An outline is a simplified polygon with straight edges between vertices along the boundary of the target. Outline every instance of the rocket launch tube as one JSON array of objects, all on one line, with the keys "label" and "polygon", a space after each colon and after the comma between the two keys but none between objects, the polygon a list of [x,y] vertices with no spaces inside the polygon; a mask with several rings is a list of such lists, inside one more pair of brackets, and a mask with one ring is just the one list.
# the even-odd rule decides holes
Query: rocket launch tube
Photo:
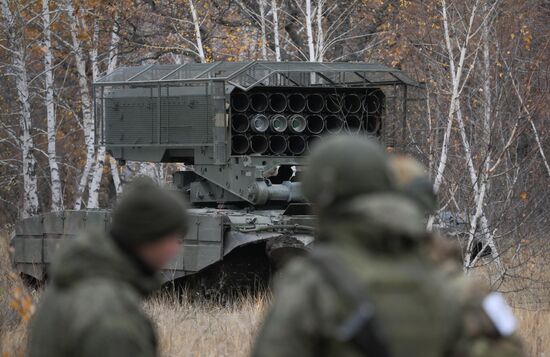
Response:
[{"label": "rocket launch tube", "polygon": [[250,123],[251,130],[257,133],[264,133],[269,129],[270,125],[269,119],[264,115],[262,114],[256,114],[251,116]]},{"label": "rocket launch tube", "polygon": [[325,108],[328,112],[333,113],[340,113],[342,110],[342,99],[340,95],[336,94],[329,94],[325,99]]},{"label": "rocket launch tube", "polygon": [[318,93],[312,93],[314,94],[309,94],[307,97],[307,108],[310,112],[314,113],[318,113],[321,112],[324,106],[324,99],[322,95]]},{"label": "rocket launch tube", "polygon": [[287,109],[287,97],[282,93],[274,93],[269,96],[269,107],[273,112],[280,113]]},{"label": "rocket launch tube", "polygon": [[303,94],[299,93],[293,93],[288,96],[287,101],[288,99],[288,107],[292,112],[296,113],[300,113],[304,111],[306,107],[306,99]]},{"label": "rocket launch tube", "polygon": [[325,118],[325,122],[326,128],[329,133],[338,133],[342,129],[344,121],[337,115],[327,115]]},{"label": "rocket launch tube", "polygon": [[290,153],[295,155],[299,155],[305,152],[307,146],[306,141],[304,137],[299,135],[294,135],[289,137],[288,142],[288,149]]},{"label": "rocket launch tube", "polygon": [[346,125],[350,133],[356,133],[360,131],[362,125],[361,121],[361,117],[357,115],[348,115],[345,120]]},{"label": "rocket launch tube", "polygon": [[280,114],[276,114],[271,116],[270,121],[270,127],[272,132],[278,133],[282,133],[286,130],[288,126],[288,122],[286,117]]},{"label": "rocket launch tube", "polygon": [[317,114],[312,114],[307,117],[307,128],[309,133],[314,134],[319,134],[324,130],[325,126],[325,122],[322,116]]},{"label": "rocket launch tube", "polygon": [[306,130],[307,124],[306,120],[302,115],[296,114],[290,117],[288,124],[288,126],[291,132],[299,134],[300,133],[304,132],[305,128]]},{"label": "rocket launch tube", "polygon": [[263,135],[254,135],[250,137],[250,147],[253,153],[258,154],[263,154],[267,151],[269,147],[269,143],[267,137]]},{"label": "rocket launch tube", "polygon": [[232,138],[232,151],[237,154],[242,155],[246,154],[248,151],[250,147],[250,143],[248,138],[244,135],[233,135]]},{"label": "rocket launch tube", "polygon": [[355,94],[347,94],[344,96],[343,105],[345,113],[357,113],[361,108],[361,100],[359,96]]},{"label": "rocket launch tube", "polygon": [[288,147],[288,143],[286,138],[284,136],[280,135],[272,135],[269,139],[269,148],[272,153],[276,155],[278,155],[282,154],[286,151]]},{"label": "rocket launch tube", "polygon": [[235,92],[231,97],[231,105],[233,110],[239,112],[243,112],[247,110],[249,106],[249,101],[248,97],[245,93],[241,92]]},{"label": "rocket launch tube", "polygon": [[236,113],[238,114],[233,114],[231,118],[231,126],[234,131],[239,133],[243,133],[247,131],[249,128],[249,121],[248,117],[244,114]]},{"label": "rocket launch tube", "polygon": [[268,107],[268,98],[266,94],[262,93],[254,93],[249,96],[250,101],[250,105],[253,110],[257,112],[265,112]]},{"label": "rocket launch tube", "polygon": [[322,137],[318,135],[312,135],[307,138],[307,147],[308,151],[311,151],[313,145],[315,145],[315,141],[316,142]]}]

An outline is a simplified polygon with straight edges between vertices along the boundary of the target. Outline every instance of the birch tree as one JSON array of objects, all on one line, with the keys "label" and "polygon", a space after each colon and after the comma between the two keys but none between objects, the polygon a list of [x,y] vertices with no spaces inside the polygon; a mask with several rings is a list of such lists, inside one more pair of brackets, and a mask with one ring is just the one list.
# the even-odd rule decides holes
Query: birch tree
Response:
[{"label": "birch tree", "polygon": [[316,60],[319,62],[323,62],[324,48],[324,39],[323,22],[322,24],[323,18],[323,10],[324,0],[318,0],[318,4],[316,14],[317,35],[316,52]]},{"label": "birch tree", "polygon": [[61,180],[59,170],[59,166],[57,161],[56,138],[57,127],[56,120],[56,115],[54,97],[53,49],[51,37],[51,21],[49,4],[49,0],[42,0],[42,10],[44,45],[43,44],[44,54],[44,71],[45,101],[47,121],[47,148],[48,160],[50,171],[51,199],[51,211],[59,211],[63,206],[63,197]]},{"label": "birch tree", "polygon": [[[478,174],[474,166],[471,148],[466,133],[459,95],[464,88],[465,83],[462,79],[466,55],[471,41],[479,29],[474,28],[474,21],[479,14],[480,2],[476,1],[472,7],[467,25],[460,22],[458,26],[467,29],[462,42],[450,35],[459,32],[456,27],[450,30],[451,24],[448,14],[448,7],[446,1],[442,0],[442,12],[445,46],[447,51],[451,76],[451,91],[450,108],[448,113],[446,130],[444,135],[440,158],[434,184],[434,190],[439,192],[447,162],[450,136],[453,125],[453,120],[457,120],[462,145],[464,152],[464,156],[469,173],[470,182],[474,193],[474,200],[475,212],[470,218],[470,225],[464,261],[464,269],[468,270],[475,262],[472,258],[474,240],[478,232],[482,235],[483,247],[490,247],[492,255],[499,269],[502,269],[498,250],[494,241],[494,237],[483,209],[488,181],[485,170],[488,170],[490,163],[490,155],[489,151],[482,166],[484,169]],[[489,101],[486,105],[485,115],[483,119],[483,138],[488,146],[490,141],[490,134],[489,130],[491,109],[490,105],[490,98],[487,93],[485,99]],[[455,56],[452,43],[461,43],[458,50],[460,59],[455,63]],[[471,63],[465,77],[464,81],[467,80],[475,63]],[[430,218],[428,225],[430,229],[434,218]],[[484,51],[484,55],[488,56],[487,47]],[[482,27],[487,26],[484,18]],[[473,54],[474,61],[478,54]],[[489,15],[488,12],[482,15]]]},{"label": "birch tree", "polygon": [[95,132],[88,78],[86,72],[86,64],[83,47],[78,35],[81,29],[81,21],[75,11],[71,0],[65,0],[65,8],[68,19],[72,45],[72,51],[78,76],[78,84],[81,102],[82,122],[82,126],[84,133],[84,138],[86,150],[86,158],[85,162],[75,196],[75,200],[74,209],[79,210],[82,206],[82,197],[88,183],[90,171],[94,162],[94,156],[95,150],[94,146]]},{"label": "birch tree", "polygon": [[[374,12],[367,4],[355,1],[345,2],[329,2],[325,0],[310,0],[300,1],[294,0],[288,5],[297,7],[302,19],[292,14],[291,10],[287,10],[287,15],[292,21],[300,24],[305,30],[305,50],[300,49],[302,48],[296,28],[286,25],[285,29],[289,34],[289,38],[294,42],[294,46],[307,61],[320,62],[327,60],[332,61],[339,61],[349,59],[359,60],[361,55],[381,43],[385,32],[379,28],[385,23],[391,7],[396,12],[398,9],[392,0],[382,1],[380,6]],[[351,47],[352,42],[356,49],[352,52],[326,58],[327,53],[330,54],[336,47],[340,47],[344,44]],[[363,16],[374,13],[373,17],[362,21],[352,21],[360,12]],[[322,20],[328,19],[327,24]]]},{"label": "birch tree", "polygon": [[[109,46],[108,58],[107,73],[110,73],[114,71],[118,64],[118,58],[120,38],[118,34],[119,30],[118,21],[117,22],[118,16],[115,16],[115,21],[111,33],[110,48]],[[113,181],[115,187],[115,191],[118,195],[122,192],[122,185],[119,172],[118,165],[116,159],[109,155],[108,156],[110,166],[110,170]]]},{"label": "birch tree", "polygon": [[258,0],[260,14],[261,34],[261,50],[262,58],[263,60],[267,60],[267,37],[266,33],[267,29],[266,24],[266,0]]},{"label": "birch tree", "polygon": [[273,19],[273,31],[275,58],[276,61],[279,62],[281,61],[281,54],[279,28],[279,11],[278,7],[277,0],[272,0],[271,4],[271,8]]},{"label": "birch tree", "polygon": [[442,0],[441,6],[445,45],[448,53],[449,67],[451,75],[451,94],[449,110],[447,116],[446,125],[441,152],[434,182],[434,192],[438,192],[442,183],[447,163],[450,137],[454,119],[458,109],[459,101],[458,103],[459,96],[463,87],[463,73],[465,66],[465,61],[469,43],[473,35],[473,27],[476,16],[476,10],[478,5],[478,1],[471,12],[466,27],[466,32],[463,41],[459,43],[458,48],[459,56],[458,61],[455,61],[455,57],[453,49],[451,36],[449,28],[448,6],[446,0]]},{"label": "birch tree", "polygon": [[472,260],[474,238],[475,234],[478,229],[478,220],[481,225],[482,235],[484,236],[483,245],[481,252],[487,247],[491,248],[491,253],[500,271],[503,269],[493,235],[490,229],[488,221],[483,209],[488,188],[489,172],[491,165],[491,126],[493,109],[492,104],[491,89],[490,85],[491,81],[491,59],[490,54],[489,31],[490,23],[489,19],[492,13],[492,9],[486,2],[483,4],[484,12],[483,11],[484,18],[482,24],[482,50],[483,64],[482,62],[483,100],[482,131],[481,135],[483,150],[486,154],[480,167],[479,174],[477,174],[473,164],[473,160],[468,140],[466,136],[463,118],[460,111],[458,116],[461,136],[465,151],[472,184],[474,191],[475,211],[470,220],[470,227],[464,262],[464,266],[466,270],[475,264],[479,256]]},{"label": "birch tree", "polygon": [[195,35],[195,39],[196,43],[195,47],[201,62],[203,63],[207,62],[204,50],[201,31],[200,24],[196,9],[193,0],[188,0],[194,29]]},{"label": "birch tree", "polygon": [[[98,147],[95,160],[95,165],[93,166],[92,175],[89,186],[87,208],[99,208],[99,193],[101,181],[103,174],[106,147],[102,145]],[[90,51],[90,61],[92,69],[92,82],[94,82],[98,79],[99,75],[98,50],[99,42],[99,25],[97,19],[94,19],[93,25],[92,44]],[[92,110],[92,118],[94,115],[94,110]]]},{"label": "birch tree", "polygon": [[308,60],[311,62],[315,62],[317,59],[315,51],[314,37],[313,30],[313,12],[312,7],[311,0],[305,0],[305,20],[307,37],[308,53]]},{"label": "birch tree", "polygon": [[[516,243],[511,239],[504,239],[512,230],[517,229],[506,217],[513,217],[513,199],[521,183],[517,178],[525,168],[521,160],[517,160],[518,136],[528,130],[529,124],[520,105],[515,105],[512,81],[505,78],[510,73],[520,73],[510,69],[504,56],[517,57],[508,50],[498,50],[499,42],[507,36],[497,36],[499,29],[493,28],[501,13],[501,1],[480,0],[467,4],[450,3],[443,0],[439,4],[436,12],[440,23],[415,23],[422,34],[416,45],[420,56],[426,58],[427,67],[423,70],[428,80],[430,92],[426,95],[429,105],[426,126],[426,146],[421,141],[414,141],[414,148],[428,159],[429,167],[433,167],[435,179],[434,185],[439,191],[441,199],[441,215],[438,222],[446,226],[451,225],[451,230],[458,237],[464,248],[463,265],[466,272],[480,266],[490,266],[498,274],[489,276],[494,282],[506,276],[508,267],[500,257]],[[532,141],[534,149],[538,147],[536,137]],[[462,221],[459,227],[452,227],[456,221]],[[525,201],[526,194],[522,191],[520,199]],[[438,158],[433,154],[436,149],[439,153]],[[424,9],[430,10],[430,5],[424,5]],[[523,69],[525,62],[519,62]],[[483,258],[490,253],[490,259]]]},{"label": "birch tree", "polygon": [[[116,192],[120,193],[122,189],[116,160],[109,155],[106,158],[106,149],[104,145],[100,145],[97,150],[96,160],[89,188],[89,192],[87,208],[99,208],[99,193],[105,165],[105,161],[109,159],[110,172],[112,176]],[[94,29],[92,43],[94,44],[90,51],[90,61],[92,65],[92,81],[95,82],[99,77],[100,70],[98,58],[99,36],[99,25],[97,21],[94,21]],[[109,73],[113,71],[117,65],[118,53],[119,37],[117,33],[116,21],[111,31],[107,62],[107,72]]]},{"label": "birch tree", "polygon": [[[448,56],[448,64],[451,76],[451,95],[445,123],[445,129],[438,162],[434,179],[434,192],[438,193],[442,184],[447,164],[451,134],[452,132],[454,119],[458,110],[459,102],[459,96],[464,85],[464,81],[463,74],[465,66],[466,55],[468,51],[468,47],[474,31],[473,27],[476,14],[477,0],[476,5],[470,14],[467,24],[465,24],[466,32],[462,41],[455,39],[458,46],[458,60],[455,60],[455,56],[452,43],[451,33],[449,28],[450,24],[448,13],[448,6],[446,0],[442,0],[441,4],[442,24],[443,22],[445,48]],[[428,223],[428,229],[431,231],[434,220],[434,216],[430,216]]]},{"label": "birch tree", "polygon": [[31,132],[33,125],[31,118],[30,95],[26,59],[26,47],[24,41],[24,28],[26,24],[26,20],[21,16],[18,2],[11,10],[9,0],[2,0],[1,7],[2,13],[6,26],[8,50],[10,54],[12,61],[10,68],[15,80],[19,110],[18,114],[20,131],[18,140],[21,149],[22,161],[23,195],[22,193],[23,208],[20,215],[24,218],[37,214],[39,210],[38,189],[36,173],[36,160],[33,152],[35,148],[34,141]]}]

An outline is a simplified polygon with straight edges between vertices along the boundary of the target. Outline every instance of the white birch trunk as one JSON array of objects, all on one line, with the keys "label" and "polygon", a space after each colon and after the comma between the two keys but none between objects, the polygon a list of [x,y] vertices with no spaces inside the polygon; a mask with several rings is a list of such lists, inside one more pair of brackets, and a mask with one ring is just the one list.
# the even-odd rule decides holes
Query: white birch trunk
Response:
[{"label": "white birch trunk", "polygon": [[[105,159],[105,146],[102,145],[98,148],[95,160],[95,163],[89,187],[88,194],[87,208],[99,208],[99,194]],[[94,23],[92,42],[94,44],[90,51],[90,59],[92,70],[92,81],[95,81],[99,75],[99,68],[97,58],[98,50],[99,26],[97,20]]]},{"label": "white birch trunk", "polygon": [[278,10],[277,0],[272,0],[273,24],[274,38],[275,54],[275,58],[277,62],[281,62],[281,51],[280,46],[279,31]]},{"label": "white birch trunk", "polygon": [[324,0],[319,0],[318,2],[317,13],[317,49],[316,54],[317,52],[317,56],[316,60],[319,62],[323,62],[324,46],[324,34],[322,25],[323,7]]},{"label": "white birch trunk", "polygon": [[89,194],[88,199],[87,208],[99,208],[99,195],[101,180],[102,179],[105,160],[105,146],[102,145],[98,148],[97,153],[96,162],[92,178],[89,189]]},{"label": "white birch trunk", "polygon": [[[118,32],[118,26],[116,20],[112,28],[111,38],[111,43],[109,53],[109,59],[107,69],[107,73],[114,71],[118,64],[118,50],[120,39]],[[116,193],[119,194],[122,192],[122,186],[118,167],[117,160],[108,154],[109,160],[110,170],[113,181],[115,188]],[[181,58],[179,55],[178,58],[181,62]],[[114,17],[118,19],[118,16]]]},{"label": "white birch trunk", "polygon": [[442,0],[442,10],[445,41],[449,57],[449,61],[452,80],[451,88],[452,87],[450,104],[447,119],[447,124],[442,145],[440,158],[434,182],[434,192],[438,192],[443,179],[443,175],[446,168],[450,136],[452,128],[454,116],[457,110],[457,103],[461,85],[464,62],[470,34],[475,12],[475,7],[472,13],[470,20],[470,25],[464,45],[460,49],[460,58],[457,66],[455,66],[454,54],[452,50],[446,1]]},{"label": "white birch trunk", "polygon": [[118,64],[118,48],[120,40],[118,33],[119,29],[117,23],[118,16],[115,16],[115,22],[113,26],[111,34],[111,38],[109,52],[109,57],[107,69],[107,73],[113,72],[116,68]]},{"label": "white birch trunk", "polygon": [[488,220],[483,210],[484,201],[488,187],[489,172],[491,165],[491,148],[490,144],[491,138],[492,107],[491,82],[490,69],[491,69],[489,25],[488,20],[490,8],[487,3],[484,4],[485,14],[485,19],[482,25],[483,59],[483,75],[484,113],[482,121],[482,138],[484,146],[483,151],[487,154],[481,167],[479,175],[476,174],[471,155],[470,147],[465,134],[465,129],[461,114],[459,117],[461,134],[468,155],[467,159],[472,183],[475,195],[476,209],[474,216],[471,221],[468,244],[464,261],[466,270],[472,267],[479,258],[479,256],[472,261],[472,255],[474,235],[477,229],[477,222],[479,219],[481,226],[481,234],[483,237],[483,247],[481,253],[486,246],[490,247],[492,257],[496,264],[499,271],[502,273],[503,269],[498,250],[494,241],[494,233],[490,230]]},{"label": "white birch trunk", "polygon": [[[470,227],[468,236],[468,240],[464,262],[464,267],[466,271],[476,263],[472,261],[473,245],[476,232],[481,233],[483,246],[490,246],[492,256],[499,269],[502,267],[497,248],[494,242],[494,235],[490,229],[488,220],[483,209],[484,201],[488,185],[488,171],[490,167],[491,158],[488,146],[490,138],[490,132],[485,130],[486,126],[490,125],[490,110],[485,109],[487,117],[484,117],[484,132],[482,136],[484,140],[487,144],[485,161],[478,176],[474,166],[470,145],[466,134],[464,122],[460,107],[457,113],[457,119],[466,161],[474,194],[475,211],[474,215],[470,218]],[[486,103],[486,107],[491,105]]]},{"label": "white birch trunk", "polygon": [[[454,117],[459,107],[459,96],[462,84],[462,77],[467,50],[471,35],[477,7],[477,1],[474,6],[471,13],[464,42],[460,48],[460,56],[457,64],[455,64],[454,54],[451,42],[451,37],[449,27],[449,20],[447,10],[447,5],[446,0],[442,0],[442,13],[445,43],[449,58],[449,65],[451,73],[451,97],[447,119],[446,127],[443,139],[439,161],[434,182],[434,192],[438,193],[442,183],[447,162],[450,138],[452,131]],[[431,231],[434,219],[434,216],[430,216],[428,222],[427,228]]]},{"label": "white birch trunk", "polygon": [[433,164],[434,140],[434,132],[432,122],[431,106],[429,81],[427,81],[426,96],[426,106],[427,110],[428,128],[429,137],[428,146],[429,144],[428,151],[428,173],[431,179]]},{"label": "white birch trunk", "polygon": [[119,171],[118,166],[116,159],[109,155],[108,156],[110,164],[111,175],[113,179],[113,181],[117,195],[121,193],[122,193],[122,184]]},{"label": "white birch trunk", "polygon": [[45,102],[47,118],[47,153],[50,172],[51,196],[51,211],[58,211],[62,209],[63,205],[63,200],[62,187],[57,159],[56,146],[56,116],[54,98],[54,84],[53,61],[51,34],[51,23],[49,5],[49,0],[42,0],[42,7],[43,26],[44,44],[44,62],[45,84]]},{"label": "white birch trunk", "polygon": [[37,191],[36,164],[33,152],[34,148],[34,142],[30,132],[32,127],[31,114],[29,99],[29,92],[28,77],[25,59],[25,48],[22,37],[24,29],[17,28],[18,25],[14,14],[12,13],[6,0],[2,0],[1,6],[8,30],[8,35],[7,42],[12,56],[13,66],[12,66],[16,82],[17,96],[20,108],[19,119],[19,123],[21,131],[19,139],[21,147],[22,157],[23,192],[22,197],[23,205],[23,209],[21,213],[22,218],[26,218],[37,214],[39,210],[39,203]]},{"label": "white birch trunk", "polygon": [[[471,257],[475,235],[478,230],[478,222],[480,223],[484,246],[490,246],[495,261],[500,270],[501,265],[498,253],[488,221],[483,210],[484,201],[486,193],[488,180],[486,172],[478,175],[474,166],[470,144],[467,137],[459,99],[465,55],[472,31],[473,22],[477,8],[478,2],[475,3],[470,18],[464,43],[460,48],[460,56],[458,64],[455,64],[454,56],[451,44],[451,39],[447,14],[446,1],[442,0],[443,7],[442,11],[444,24],[445,41],[449,58],[449,66],[451,70],[452,94],[449,116],[449,123],[455,115],[459,126],[460,135],[474,195],[474,201],[476,209],[474,214],[470,219],[469,235],[466,255],[464,259],[464,267],[467,271],[472,264]],[[489,133],[491,106],[490,101],[486,104],[484,122],[484,132],[483,137],[487,144],[487,156],[483,168],[488,171],[490,164],[490,156],[489,149],[490,131]],[[436,184],[435,188],[438,190],[441,183],[442,175],[441,166],[444,158],[446,162],[447,157],[442,155],[436,178]],[[491,90],[487,80],[486,80],[487,91]],[[448,137],[446,132],[443,144]],[[485,75],[489,76],[489,67]],[[431,228],[432,219],[430,219],[429,228]],[[487,46],[487,52],[485,55],[489,56]]]},{"label": "white birch trunk", "polygon": [[39,210],[38,189],[36,174],[36,161],[33,153],[34,147],[34,143],[30,131],[32,126],[29,99],[28,80],[24,60],[23,50],[22,46],[18,51],[15,62],[16,66],[22,66],[16,77],[16,85],[18,92],[18,98],[21,106],[20,125],[22,129],[20,139],[22,147],[23,179],[24,188],[23,193],[23,217],[29,217],[37,214]]},{"label": "white birch trunk", "polygon": [[[90,57],[90,62],[92,70],[92,83],[99,77],[99,65],[97,60],[98,56],[98,52],[99,30],[99,24],[97,20],[94,20],[93,25],[92,40],[91,42],[96,45],[91,46],[89,55]],[[94,109],[92,106],[92,113]]]},{"label": "white birch trunk", "polygon": [[267,46],[266,25],[265,9],[266,5],[265,0],[258,0],[260,13],[261,38],[261,46],[262,58],[263,60],[267,60]]},{"label": "white birch trunk", "polygon": [[82,117],[86,150],[86,159],[76,194],[74,209],[79,210],[82,206],[82,197],[87,185],[90,172],[94,159],[94,144],[95,130],[92,113],[92,107],[90,94],[88,86],[88,79],[86,75],[86,65],[80,40],[78,37],[78,23],[72,2],[72,0],[65,0],[66,10],[69,21],[70,33],[71,31],[72,48],[78,75],[78,81],[81,100],[82,113]]},{"label": "white birch trunk", "polygon": [[[461,78],[454,75],[455,70],[454,65],[454,61],[452,49],[450,42],[449,26],[446,1],[442,0],[442,11],[445,41],[449,55],[451,73],[453,73],[452,84],[452,92],[447,120],[446,130],[444,134],[440,157],[434,181],[434,192],[438,193],[442,182],[447,160],[450,136],[453,124],[453,117],[455,112],[456,98],[458,94],[459,84],[457,81]],[[431,230],[432,217],[430,217],[429,227]]]},{"label": "white birch trunk", "polygon": [[311,0],[305,0],[306,10],[306,15],[305,13],[307,40],[309,52],[309,62],[315,62],[316,60],[315,49],[312,24],[313,20],[312,15],[313,17],[312,11]]},{"label": "white birch trunk", "polygon": [[197,14],[194,4],[193,0],[189,0],[189,4],[192,17],[193,25],[194,23],[195,37],[197,50],[201,63],[206,63],[206,59],[205,55],[202,41],[202,37],[200,29],[200,25]]}]

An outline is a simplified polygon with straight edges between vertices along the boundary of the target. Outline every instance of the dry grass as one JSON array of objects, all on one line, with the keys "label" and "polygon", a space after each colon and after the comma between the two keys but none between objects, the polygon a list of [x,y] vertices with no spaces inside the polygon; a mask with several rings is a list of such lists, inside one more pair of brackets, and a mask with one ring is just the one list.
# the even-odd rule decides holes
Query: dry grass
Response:
[{"label": "dry grass", "polygon": [[[7,239],[0,235],[0,354],[2,357],[13,356],[24,356],[23,346],[26,344],[26,319],[32,311],[32,301],[25,290],[21,279],[12,271]],[[30,310],[27,312],[24,311],[25,308]]]},{"label": "dry grass", "polygon": [[[266,299],[261,297],[241,299],[229,306],[223,306],[202,302],[191,303],[184,299],[178,300],[175,294],[162,293],[148,300],[144,305],[145,310],[153,319],[157,327],[162,356],[247,356],[267,304]],[[25,305],[28,295],[21,291],[22,283],[11,271],[7,242],[5,238],[0,238],[0,357],[24,356],[24,350],[27,326],[24,316],[26,310],[33,309]],[[520,326],[519,331],[525,342],[529,357],[550,357],[550,310],[549,305],[523,291],[509,296],[516,307],[516,313]]]},{"label": "dry grass", "polygon": [[516,309],[515,313],[519,323],[519,332],[524,341],[526,350],[528,356],[537,357],[546,357],[550,356],[550,311],[546,310],[537,310],[533,311],[525,309]]},{"label": "dry grass", "polygon": [[205,302],[197,303],[178,302],[173,296],[163,295],[152,299],[145,304],[145,309],[153,318],[156,324],[163,356],[248,356],[254,336],[266,305],[264,297],[242,299],[230,306],[223,307]]}]

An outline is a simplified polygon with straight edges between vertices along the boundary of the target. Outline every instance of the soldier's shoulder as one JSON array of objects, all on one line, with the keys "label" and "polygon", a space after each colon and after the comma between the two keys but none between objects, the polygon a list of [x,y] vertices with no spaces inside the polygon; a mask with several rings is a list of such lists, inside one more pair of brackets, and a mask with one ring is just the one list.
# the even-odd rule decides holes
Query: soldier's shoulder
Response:
[{"label": "soldier's shoulder", "polygon": [[93,332],[92,330],[97,326],[105,325],[107,321],[123,321],[130,325],[140,325],[148,326],[148,319],[142,309],[139,296],[135,290],[125,283],[116,282],[105,279],[88,279],[86,282],[75,287],[72,296],[72,309],[74,316],[72,320],[73,328],[81,334],[85,335]]},{"label": "soldier's shoulder", "polygon": [[80,302],[80,306],[87,307],[95,307],[104,311],[110,311],[115,312],[118,310],[128,310],[129,307],[139,308],[140,304],[140,297],[136,290],[128,283],[120,281],[98,277],[84,280],[74,287],[73,296],[75,300]]},{"label": "soldier's shoulder", "polygon": [[63,309],[64,318],[70,326],[76,336],[81,336],[86,334],[105,319],[120,318],[134,319],[140,320],[144,315],[141,310],[138,295],[131,289],[122,284],[104,279],[86,279],[86,281],[75,285],[67,292],[62,294],[66,305]]},{"label": "soldier's shoulder", "polygon": [[449,285],[454,295],[464,306],[479,305],[485,297],[491,293],[489,286],[484,281],[459,274],[455,274],[449,277]]},{"label": "soldier's shoulder", "polygon": [[331,279],[327,276],[326,272],[312,255],[310,254],[302,257],[297,257],[290,261],[280,273],[276,277],[274,283],[274,289],[275,295],[287,299],[295,300],[296,304],[307,302],[308,303],[324,301],[333,301],[337,299],[336,289]]},{"label": "soldier's shoulder", "polygon": [[310,257],[306,256],[296,257],[291,260],[277,275],[275,279],[275,285],[278,286],[290,284],[298,284],[303,285],[316,280],[320,277],[320,274],[312,262]]}]

